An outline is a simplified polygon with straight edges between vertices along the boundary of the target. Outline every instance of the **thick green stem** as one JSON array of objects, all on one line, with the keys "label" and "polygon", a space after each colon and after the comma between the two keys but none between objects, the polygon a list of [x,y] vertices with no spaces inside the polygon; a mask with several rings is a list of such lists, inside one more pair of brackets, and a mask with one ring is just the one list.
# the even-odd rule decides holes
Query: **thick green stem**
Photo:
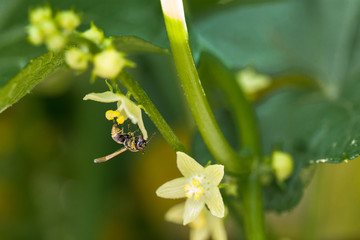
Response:
[{"label": "thick green stem", "polygon": [[146,113],[158,129],[165,139],[175,151],[188,152],[184,146],[164,119],[145,92],[139,85],[129,74],[124,71],[122,71],[119,78],[121,83],[128,89],[138,103],[142,105],[146,109]]},{"label": "thick green stem", "polygon": [[251,170],[249,174],[245,174],[242,180],[239,184],[239,188],[243,203],[243,213],[245,225],[245,231],[248,239],[255,240],[262,240],[266,239],[265,219],[263,205],[263,200],[261,183],[259,179],[258,170],[262,157],[260,140],[257,122],[254,110],[237,83],[233,75],[226,75],[224,71],[227,81],[223,80],[221,86],[228,97],[233,110],[234,119],[236,120],[240,128],[240,135],[242,147],[250,150],[250,160]]},{"label": "thick green stem", "polygon": [[259,180],[259,177],[256,171],[248,175],[244,176],[244,178],[239,184],[239,188],[243,203],[243,214],[245,225],[245,230],[248,240],[262,240],[266,239],[265,221],[264,216],[263,205],[261,184]]},{"label": "thick green stem", "polygon": [[[246,172],[240,178],[239,185],[240,191],[243,201],[243,214],[245,222],[245,227],[248,239],[255,240],[266,240],[261,186],[257,172],[257,167],[261,159],[260,144],[257,128],[253,111],[248,101],[241,95],[238,100],[231,89],[232,85],[223,86],[232,98],[230,100],[238,111],[235,116],[239,122],[241,131],[238,131],[242,142],[242,146],[250,149],[251,154],[247,161],[239,156],[230,146],[225,139],[218,126],[212,113],[204,93],[193,59],[190,47],[183,9],[182,0],[161,0],[166,27],[174,61],[187,101],[198,128],[208,148],[217,161],[225,165],[228,170],[237,173]],[[241,92],[237,85],[238,92]]]},{"label": "thick green stem", "polygon": [[170,17],[164,12],[164,17],[174,61],[184,93],[198,129],[203,138],[205,143],[212,154],[219,163],[223,164],[228,171],[237,172],[244,170],[240,165],[239,157],[227,142],[215,120],[208,103],[199,78],[193,59],[188,39],[186,27],[184,22]]},{"label": "thick green stem", "polygon": [[253,108],[247,99],[237,83],[233,73],[230,71],[212,56],[204,53],[201,57],[200,66],[200,76],[206,76],[218,86],[226,96],[230,107],[233,118],[237,126],[236,132],[241,140],[241,147],[248,149],[249,155],[246,159],[250,167],[249,172],[241,176],[239,183],[240,196],[242,196],[243,204],[243,214],[246,233],[249,239],[257,239],[261,240],[266,238],[265,229],[263,207],[261,185],[257,174],[257,170],[261,157],[261,148],[258,130],[257,123]]}]

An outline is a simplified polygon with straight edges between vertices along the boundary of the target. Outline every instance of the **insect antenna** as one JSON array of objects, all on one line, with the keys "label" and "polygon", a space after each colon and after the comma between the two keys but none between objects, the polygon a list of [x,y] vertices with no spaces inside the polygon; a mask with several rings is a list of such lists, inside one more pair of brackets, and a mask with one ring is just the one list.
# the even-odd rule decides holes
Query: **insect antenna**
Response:
[{"label": "insect antenna", "polygon": [[147,141],[146,144],[149,142],[150,142],[151,139],[155,136],[156,132],[155,131]]}]

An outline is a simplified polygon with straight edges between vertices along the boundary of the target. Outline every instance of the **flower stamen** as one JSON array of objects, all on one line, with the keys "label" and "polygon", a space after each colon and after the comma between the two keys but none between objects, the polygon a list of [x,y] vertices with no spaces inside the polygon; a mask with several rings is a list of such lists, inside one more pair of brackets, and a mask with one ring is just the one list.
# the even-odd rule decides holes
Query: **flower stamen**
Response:
[{"label": "flower stamen", "polygon": [[194,199],[199,200],[204,191],[203,187],[200,185],[200,181],[198,179],[194,179],[191,184],[185,184],[184,187],[185,194],[187,198],[192,198],[194,195]]},{"label": "flower stamen", "polygon": [[121,112],[111,110],[107,110],[109,111],[106,111],[105,116],[108,120],[112,120],[116,119],[116,122],[119,124],[123,124],[125,120],[125,117],[124,116],[119,113]]}]

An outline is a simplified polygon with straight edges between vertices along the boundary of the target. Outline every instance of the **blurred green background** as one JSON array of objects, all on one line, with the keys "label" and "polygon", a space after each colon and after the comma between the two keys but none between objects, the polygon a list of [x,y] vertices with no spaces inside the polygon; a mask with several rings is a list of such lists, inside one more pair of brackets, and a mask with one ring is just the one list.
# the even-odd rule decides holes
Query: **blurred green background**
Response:
[{"label": "blurred green background", "polygon": [[[105,164],[94,164],[93,159],[110,153],[120,148],[110,137],[111,122],[105,119],[104,112],[114,106],[81,100],[86,93],[106,91],[106,85],[101,81],[89,85],[90,72],[76,75],[66,72],[61,72],[46,79],[23,99],[0,115],[0,239],[88,240],[95,239],[188,239],[188,229],[164,221],[163,215],[176,201],[156,198],[155,189],[166,181],[179,176],[175,161],[175,154],[159,133],[150,142],[144,154],[126,152]],[[226,4],[215,1],[192,0],[186,2],[191,39],[196,60],[202,50],[212,51],[229,67],[236,70],[251,66],[272,76],[285,72],[295,72],[304,77],[318,78],[330,85],[342,78],[346,71],[359,71],[357,39],[359,27],[359,4],[355,0],[333,1],[274,1],[256,0],[230,1]],[[269,212],[267,216],[269,236],[274,239],[360,239],[360,195],[359,160],[353,160],[348,163],[317,165],[315,174],[299,205],[292,211],[280,214]],[[168,45],[159,0],[54,1],[47,1],[56,11],[71,8],[82,13],[83,23],[80,29],[86,29],[93,20],[108,36],[134,35],[168,49]],[[170,57],[161,55],[135,55],[130,58],[137,63],[137,68],[130,72],[148,94],[163,115],[186,145],[190,147],[194,133],[194,126],[185,104]],[[15,75],[29,60],[46,52],[44,48],[33,47],[26,41],[25,28],[29,9],[41,5],[44,1],[16,0],[10,1],[0,0],[0,87]],[[230,214],[226,222],[229,239],[237,239],[243,232],[233,222]],[[144,115],[146,127],[150,133],[157,131],[150,120]],[[352,45],[343,44],[349,37]],[[347,59],[349,51],[352,57]]]}]

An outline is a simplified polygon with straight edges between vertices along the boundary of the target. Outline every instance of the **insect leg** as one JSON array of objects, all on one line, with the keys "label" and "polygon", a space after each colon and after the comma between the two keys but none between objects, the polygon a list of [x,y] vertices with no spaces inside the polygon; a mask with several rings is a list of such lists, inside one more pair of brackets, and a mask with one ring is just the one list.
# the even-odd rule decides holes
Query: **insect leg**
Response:
[{"label": "insect leg", "polygon": [[127,150],[126,148],[121,148],[123,149],[118,150],[115,152],[106,156],[99,158],[95,159],[94,162],[95,163],[100,163],[105,162],[118,155]]}]

